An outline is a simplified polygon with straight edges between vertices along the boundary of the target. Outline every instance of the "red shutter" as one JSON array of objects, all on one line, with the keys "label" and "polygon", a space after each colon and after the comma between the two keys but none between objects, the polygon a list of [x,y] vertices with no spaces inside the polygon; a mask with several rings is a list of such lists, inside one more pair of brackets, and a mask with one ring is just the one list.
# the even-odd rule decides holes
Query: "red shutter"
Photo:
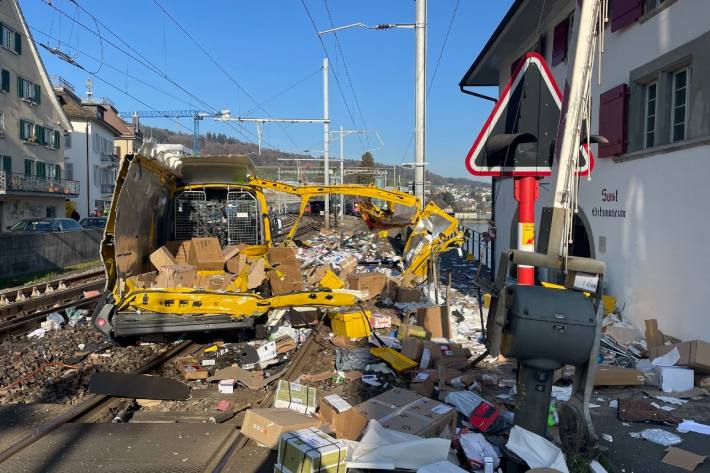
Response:
[{"label": "red shutter", "polygon": [[570,22],[569,17],[564,20],[555,26],[553,37],[552,66],[559,64],[567,58],[569,31]]},{"label": "red shutter", "polygon": [[611,31],[613,32],[621,29],[635,22],[643,13],[643,0],[611,0],[610,11],[610,15]]},{"label": "red shutter", "polygon": [[626,84],[622,84],[601,94],[600,98],[599,115],[599,134],[607,139],[609,143],[599,145],[598,153],[600,157],[609,157],[621,155],[625,152],[627,143],[627,121],[628,99],[628,88]]}]

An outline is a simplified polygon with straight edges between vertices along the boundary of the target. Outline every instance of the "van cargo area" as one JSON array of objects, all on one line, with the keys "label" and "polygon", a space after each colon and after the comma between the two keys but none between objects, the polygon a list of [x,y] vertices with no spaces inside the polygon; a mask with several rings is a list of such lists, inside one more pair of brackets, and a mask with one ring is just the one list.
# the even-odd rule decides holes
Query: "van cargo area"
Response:
[{"label": "van cargo area", "polygon": [[[93,324],[107,338],[119,343],[130,343],[138,338],[232,331],[258,327],[290,308],[356,308],[359,302],[385,296],[388,286],[415,287],[426,278],[434,254],[460,245],[462,237],[455,219],[431,203],[421,210],[417,199],[406,193],[360,185],[330,186],[299,186],[259,179],[250,160],[243,156],[184,157],[156,153],[150,142],[136,154],[125,156],[121,162],[101,252],[107,275],[107,285],[101,302],[94,311]],[[366,218],[347,217],[359,222],[369,242],[376,234],[388,241],[385,237],[408,233],[401,255],[392,251],[387,268],[374,268],[366,265],[369,255],[362,242],[336,243],[332,254],[311,248],[306,241],[296,245],[295,238],[302,217],[315,221],[322,236],[326,234],[320,227],[321,216],[304,217],[310,198],[340,193],[356,197],[370,208]],[[275,246],[271,227],[282,229],[281,219],[271,220],[265,192],[290,194],[301,199],[300,211],[287,235]],[[349,247],[352,254],[343,253]]]}]

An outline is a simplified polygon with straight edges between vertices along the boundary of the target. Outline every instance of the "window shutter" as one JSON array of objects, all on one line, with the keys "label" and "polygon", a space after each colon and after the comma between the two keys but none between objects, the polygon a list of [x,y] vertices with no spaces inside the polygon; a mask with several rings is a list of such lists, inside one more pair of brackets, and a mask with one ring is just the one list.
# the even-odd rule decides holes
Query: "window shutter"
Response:
[{"label": "window shutter", "polygon": [[16,32],[15,33],[15,51],[17,54],[21,54],[22,50],[21,43],[21,37],[20,33]]},{"label": "window shutter", "polygon": [[61,167],[58,163],[55,168],[55,175],[54,177],[58,180],[62,179],[61,174]]},{"label": "window shutter", "polygon": [[25,124],[24,120],[20,120],[20,139],[22,140],[26,140],[27,138],[27,136],[25,134]]},{"label": "window shutter", "polygon": [[34,87],[34,99],[37,104],[40,104],[41,102],[41,88],[39,84],[35,84]]},{"label": "window shutter", "polygon": [[3,169],[7,174],[11,174],[12,170],[12,160],[11,156],[7,155],[3,156]]},{"label": "window shutter", "polygon": [[54,130],[54,147],[55,149],[59,149],[60,147],[60,135],[59,131]]},{"label": "window shutter", "polygon": [[18,97],[23,98],[23,80],[19,75],[17,78]]},{"label": "window shutter", "polygon": [[569,31],[570,22],[569,17],[564,20],[555,26],[553,37],[552,66],[559,64],[567,58]]},{"label": "window shutter", "polygon": [[42,127],[36,124],[34,126],[34,130],[35,142],[40,143],[42,142],[43,131]]},{"label": "window shutter", "polygon": [[2,69],[2,74],[1,87],[3,91],[8,92],[10,91],[10,74],[9,70]]},{"label": "window shutter", "polygon": [[599,134],[608,140],[609,144],[600,144],[598,149],[600,157],[609,157],[621,155],[625,152],[627,143],[627,122],[628,100],[628,86],[624,83],[601,94],[600,98],[599,115]]},{"label": "window shutter", "polygon": [[611,31],[614,32],[632,24],[640,18],[643,13],[643,0],[611,0],[610,11],[610,17]]},{"label": "window shutter", "polygon": [[28,176],[32,176],[32,161],[28,159],[25,159],[24,161],[25,171],[25,175]]}]

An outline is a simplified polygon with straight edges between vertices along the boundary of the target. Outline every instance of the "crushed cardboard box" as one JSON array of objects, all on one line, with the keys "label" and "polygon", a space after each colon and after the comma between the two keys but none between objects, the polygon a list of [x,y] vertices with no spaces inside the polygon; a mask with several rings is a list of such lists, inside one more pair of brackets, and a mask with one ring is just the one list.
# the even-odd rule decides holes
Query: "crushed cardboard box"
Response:
[{"label": "crushed cardboard box", "polygon": [[171,252],[165,246],[161,246],[151,254],[149,258],[152,265],[159,271],[161,267],[169,265],[176,265],[177,261]]},{"label": "crushed cardboard box", "polygon": [[284,408],[265,408],[261,409],[247,409],[241,430],[242,434],[260,444],[267,446],[273,450],[277,449],[279,440],[282,434],[286,432],[290,432],[306,428],[317,427],[320,425],[320,421],[316,418],[298,413],[290,409]]},{"label": "crushed cardboard box", "polygon": [[193,238],[190,247],[188,262],[199,270],[222,270],[224,267],[224,258],[222,254],[222,250],[218,239],[213,237],[207,238]]}]

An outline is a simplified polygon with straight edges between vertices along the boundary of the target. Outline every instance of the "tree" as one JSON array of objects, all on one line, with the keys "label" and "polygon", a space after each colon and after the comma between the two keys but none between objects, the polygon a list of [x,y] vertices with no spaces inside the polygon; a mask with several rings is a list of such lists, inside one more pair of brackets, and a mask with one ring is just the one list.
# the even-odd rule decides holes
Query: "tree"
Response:
[{"label": "tree", "polygon": [[[361,162],[361,167],[370,169],[374,170],[375,161],[373,156],[370,152],[366,152],[362,155]],[[361,184],[373,184],[375,179],[374,171],[373,173],[364,173],[358,175],[358,182]]]}]

